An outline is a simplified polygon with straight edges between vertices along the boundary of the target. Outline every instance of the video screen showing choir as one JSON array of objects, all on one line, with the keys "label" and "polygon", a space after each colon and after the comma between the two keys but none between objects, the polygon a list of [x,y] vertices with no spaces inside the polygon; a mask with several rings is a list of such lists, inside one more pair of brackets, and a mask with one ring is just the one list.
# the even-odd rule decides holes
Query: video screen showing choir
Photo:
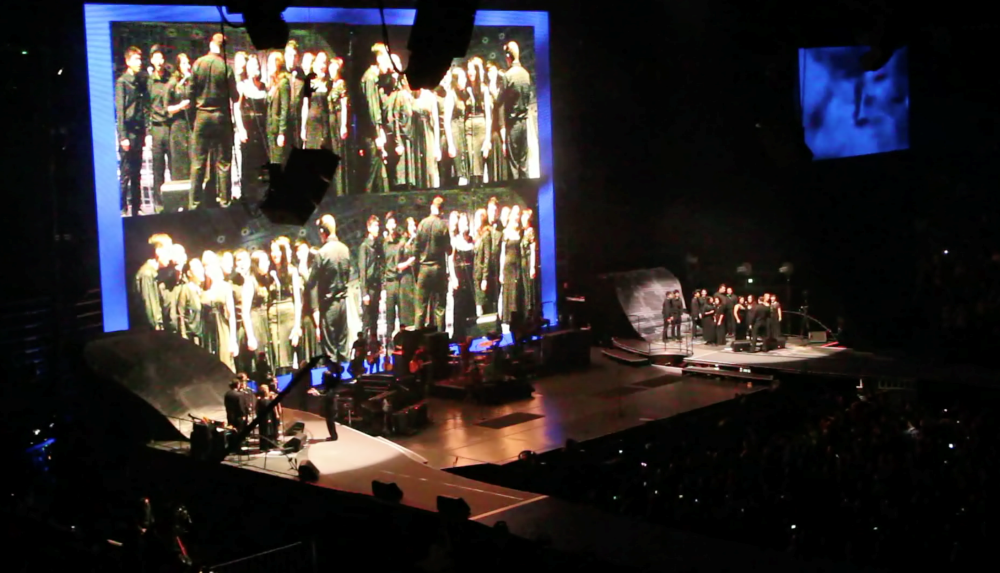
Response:
[{"label": "video screen showing choir", "polygon": [[393,212],[369,215],[360,220],[338,221],[336,214],[318,212],[307,233],[253,237],[222,249],[192,231],[190,240],[177,232],[130,233],[127,247],[147,259],[133,266],[132,327],[173,332],[212,352],[234,372],[286,372],[321,353],[345,363],[351,355],[349,345],[360,339],[390,355],[396,335],[403,329],[433,328],[460,342],[468,341],[477,325],[486,321],[504,331],[504,325],[540,315],[540,261],[533,209],[522,203],[505,204],[486,194],[462,205],[449,206],[444,197],[431,195],[432,200]]},{"label": "video screen showing choir", "polygon": [[532,28],[476,27],[468,56],[456,62],[434,90],[411,89],[402,73],[405,62],[385,47],[379,26],[291,25],[291,39],[284,50],[257,51],[241,28],[221,32],[216,24],[141,23],[121,22],[112,25],[115,106],[122,216],[151,215],[259,203],[267,189],[265,165],[285,162],[292,148],[329,149],[343,158],[328,192],[339,195],[435,189],[480,188],[540,177]]}]

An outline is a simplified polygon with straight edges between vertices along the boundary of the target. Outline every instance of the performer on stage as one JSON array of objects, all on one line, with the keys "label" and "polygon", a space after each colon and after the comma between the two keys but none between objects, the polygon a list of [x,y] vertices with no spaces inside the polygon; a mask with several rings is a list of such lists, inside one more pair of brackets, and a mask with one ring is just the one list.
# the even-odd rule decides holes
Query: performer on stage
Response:
[{"label": "performer on stage", "polygon": [[241,178],[240,182],[241,200],[256,204],[262,200],[265,190],[260,181],[261,173],[270,161],[268,150],[268,99],[269,93],[263,81],[259,60],[256,54],[247,55],[245,78],[240,82],[239,93],[239,100],[235,106],[236,127],[240,144],[241,160]]},{"label": "performer on stage", "polygon": [[441,152],[440,111],[437,97],[433,91],[425,89],[413,91],[412,108],[413,117],[412,132],[412,151],[414,167],[414,187],[422,189],[438,188],[440,184],[439,162],[441,158]]},{"label": "performer on stage", "polygon": [[504,49],[509,67],[504,76],[504,88],[499,102],[504,108],[504,125],[508,159],[512,178],[519,179],[528,178],[528,123],[531,98],[531,79],[529,73],[521,66],[519,46],[515,41],[508,42]]},{"label": "performer on stage", "polygon": [[[263,384],[259,386],[256,408],[257,412],[263,413],[259,426],[260,442],[260,450],[264,452],[279,448],[279,444],[278,440],[280,432],[280,404],[269,412],[267,410],[276,396],[271,390],[270,384]],[[273,382],[273,378],[269,382]]]},{"label": "performer on stage", "polygon": [[368,355],[369,339],[365,336],[365,332],[361,331],[352,345],[348,369],[350,376],[355,379],[359,378],[366,373],[365,366],[365,362]]},{"label": "performer on stage", "polygon": [[492,140],[490,136],[493,102],[486,82],[484,65],[482,59],[478,57],[473,57],[467,63],[467,85],[465,95],[465,128],[469,161],[469,173],[474,186],[481,184],[483,180],[486,159],[490,151]]},{"label": "performer on stage", "polygon": [[672,328],[673,318],[673,292],[667,292],[663,302],[661,311],[663,322],[662,341],[667,342],[671,337],[670,332]]},{"label": "performer on stage", "polygon": [[486,65],[487,75],[487,90],[493,103],[491,116],[489,121],[491,142],[485,168],[486,172],[484,180],[489,183],[503,182],[509,179],[509,165],[506,158],[506,143],[504,137],[503,120],[504,122],[503,108],[499,102],[504,80],[503,75],[495,61],[491,61]]},{"label": "performer on stage", "polygon": [[390,74],[393,70],[392,61],[384,44],[377,43],[371,47],[377,63],[371,66],[362,77],[362,89],[365,110],[359,114],[361,118],[359,125],[367,142],[365,154],[369,159],[370,165],[365,191],[369,193],[379,193],[387,191],[388,174],[386,169],[387,153],[386,99],[389,93],[385,89],[387,84],[391,86],[392,79]]},{"label": "performer on stage", "polygon": [[341,163],[334,176],[332,188],[336,196],[346,195],[348,190],[347,167],[348,154],[347,149],[347,141],[349,133],[349,102],[346,84],[340,73],[343,66],[343,60],[333,56],[328,62],[327,73],[329,80],[329,91],[327,98],[330,109],[329,113],[330,121],[330,148],[332,152],[341,158]]},{"label": "performer on stage", "polygon": [[231,370],[235,372],[234,358],[238,355],[239,349],[236,338],[235,307],[231,284],[226,280],[217,254],[211,251],[205,251],[202,256],[202,262],[205,268],[207,288],[203,291],[202,302],[203,308],[202,313],[203,319],[205,348],[214,354]]},{"label": "performer on stage", "polygon": [[463,212],[458,215],[458,231],[452,240],[452,254],[449,259],[451,268],[451,288],[453,295],[453,340],[462,341],[467,337],[468,321],[476,317],[476,309],[475,299],[477,287],[474,278],[475,255],[474,246],[467,213]]},{"label": "performer on stage", "polygon": [[193,122],[190,99],[188,94],[192,67],[188,54],[182,53],[176,57],[176,66],[168,85],[168,103],[167,110],[169,117],[169,168],[172,180],[189,180],[191,169],[190,154],[191,130]]},{"label": "performer on stage", "polygon": [[324,353],[338,363],[343,361],[347,337],[347,317],[346,308],[347,286],[350,279],[350,255],[348,249],[337,237],[336,221],[332,215],[327,214],[322,216],[318,222],[320,236],[324,243],[316,253],[315,276],[311,291],[314,318],[321,326],[321,340]]},{"label": "performer on stage", "polygon": [[179,315],[177,303],[185,278],[183,270],[187,262],[187,255],[184,246],[174,242],[170,247],[170,262],[168,266],[160,270],[158,274],[158,283],[163,302],[163,316],[164,330],[173,334],[179,334]]},{"label": "performer on stage", "polygon": [[781,337],[781,326],[783,318],[781,306],[776,295],[771,294],[769,298],[770,302],[770,318],[768,328],[768,338],[776,339]]},{"label": "performer on stage", "polygon": [[249,410],[241,388],[241,381],[235,378],[230,382],[229,389],[224,396],[224,403],[227,419],[227,425],[234,429],[238,433],[242,431],[246,427]]},{"label": "performer on stage", "polygon": [[725,322],[727,335],[731,336],[735,335],[736,324],[734,311],[737,300],[732,287],[726,287],[726,317]]},{"label": "performer on stage", "polygon": [[327,76],[328,57],[325,52],[319,51],[312,61],[312,78],[309,84],[310,88],[304,92],[300,115],[303,119],[300,136],[303,142],[303,149],[332,149],[331,135],[331,104],[329,100],[331,84]]},{"label": "performer on stage", "polygon": [[710,345],[716,345],[717,336],[715,326],[715,314],[717,310],[714,298],[706,297],[701,306],[702,327],[705,344]]},{"label": "performer on stage", "polygon": [[280,51],[272,51],[268,58],[268,69],[271,74],[268,84],[266,100],[267,109],[266,118],[266,134],[268,161],[273,164],[284,164],[292,147],[288,139],[289,125],[295,121],[294,113],[290,108],[290,102],[292,95],[292,90],[290,85],[291,77],[286,69],[285,58]]},{"label": "performer on stage", "polygon": [[178,295],[177,306],[178,310],[180,335],[184,338],[199,346],[203,346],[204,329],[202,315],[202,300],[206,280],[204,268],[200,259],[194,258],[189,260],[185,266],[185,280]]},{"label": "performer on stage", "polygon": [[704,301],[700,290],[695,290],[691,301],[690,312],[692,323],[692,337],[698,336],[702,319],[702,313]]},{"label": "performer on stage", "polygon": [[748,307],[752,304],[753,296],[749,294],[749,297],[739,297],[738,301],[733,310],[735,325],[735,340],[739,341],[743,341],[747,339],[747,333]]},{"label": "performer on stage", "polygon": [[439,332],[445,332],[446,298],[448,286],[447,274],[447,260],[451,253],[450,237],[447,224],[440,217],[444,202],[443,197],[438,196],[433,199],[430,209],[430,214],[420,222],[417,231],[415,250],[419,262],[417,284],[416,327],[435,326]]},{"label": "performer on stage", "polygon": [[474,278],[476,309],[477,316],[483,316],[491,307],[490,292],[489,288],[494,280],[493,274],[494,268],[493,253],[493,238],[492,227],[489,223],[487,209],[480,209],[473,215],[476,223],[474,233],[475,240],[474,245]]},{"label": "performer on stage", "polygon": [[[398,227],[395,213],[389,212],[384,217],[385,234],[382,240],[383,265],[382,278],[382,284],[385,294],[385,313],[386,327],[385,338],[387,351],[392,352],[397,318],[402,318],[402,301],[400,291],[400,255],[406,240]],[[402,325],[406,324],[401,321]]]},{"label": "performer on stage", "polygon": [[757,348],[758,341],[767,337],[767,328],[770,315],[770,310],[767,304],[766,294],[758,300],[756,305],[751,308],[751,345],[754,352]]},{"label": "performer on stage", "polygon": [[377,216],[373,215],[367,219],[366,229],[368,233],[359,248],[357,262],[359,277],[359,285],[362,297],[360,312],[363,324],[362,331],[367,339],[377,339],[378,329],[379,304],[382,287],[383,265],[383,242],[379,232],[380,224]]},{"label": "performer on stage", "polygon": [[148,137],[152,155],[153,183],[152,193],[155,212],[159,213],[162,209],[161,188],[165,180],[167,167],[167,158],[169,154],[170,134],[170,115],[168,109],[170,98],[170,79],[168,71],[165,65],[165,56],[162,49],[159,45],[154,45],[150,50],[150,62],[152,66],[152,71],[148,78],[148,90],[150,104],[148,118]]},{"label": "performer on stage", "polygon": [[484,313],[498,312],[500,307],[500,286],[499,282],[500,268],[500,258],[503,241],[503,223],[498,219],[501,212],[497,197],[492,197],[488,200],[487,209],[487,216],[491,231],[492,244],[491,249],[491,259],[492,271],[488,279],[487,302],[488,306],[484,306]]},{"label": "performer on stage", "polygon": [[294,354],[302,335],[301,321],[302,303],[300,297],[302,290],[302,282],[297,269],[291,259],[291,247],[288,237],[279,237],[271,242],[270,251],[271,265],[267,314],[269,324],[272,361],[271,366],[277,371],[282,368],[294,368],[297,363]]},{"label": "performer on stage", "polygon": [[520,281],[523,291],[523,299],[522,308],[526,318],[534,316],[535,312],[538,308],[540,292],[538,284],[539,275],[538,270],[539,265],[537,243],[532,220],[533,210],[527,208],[521,211],[520,224],[522,235],[521,254],[522,252]]},{"label": "performer on stage", "polygon": [[[231,171],[233,152],[233,138],[232,107],[238,96],[235,75],[221,55],[225,39],[224,34],[218,33],[212,36],[209,53],[196,60],[193,67],[191,85],[191,100],[195,105],[196,113],[192,136],[192,156],[193,162],[191,175],[192,191],[189,200],[189,209],[194,209],[200,202],[206,202],[210,206],[227,206],[231,198]],[[204,187],[206,175],[215,183],[215,197],[206,197]]]},{"label": "performer on stage", "polygon": [[517,205],[511,207],[508,217],[501,248],[499,281],[502,291],[502,299],[501,316],[504,322],[511,325],[516,313],[524,319],[523,300],[524,300],[521,261],[523,255],[521,242],[522,238],[520,227],[520,211]]},{"label": "performer on stage", "polygon": [[399,313],[400,329],[416,326],[416,311],[417,297],[416,293],[417,275],[417,255],[416,248],[417,224],[414,218],[409,216],[406,220],[406,231],[404,236],[405,240],[400,249],[398,257],[399,261],[396,266],[399,276]]},{"label": "performer on stage", "polygon": [[[287,113],[285,137],[285,144],[278,147],[289,148],[281,155],[285,158],[292,147],[301,147],[300,135],[301,127],[301,96],[307,74],[309,73],[297,67],[299,63],[298,43],[294,40],[288,40],[284,52],[284,69],[288,81],[287,86]],[[276,72],[275,67],[268,67],[273,77]]]},{"label": "performer on stage", "polygon": [[[251,270],[243,286],[243,321],[247,348],[254,358],[251,372],[272,371],[271,366],[274,362],[268,317],[271,278],[270,273],[270,258],[267,252],[258,249],[251,254]],[[260,381],[260,376],[254,379]]]},{"label": "performer on stage", "polygon": [[315,263],[315,252],[305,240],[298,239],[295,246],[296,269],[300,278],[299,283],[299,298],[301,302],[300,324],[302,325],[302,334],[297,351],[299,361],[307,360],[320,354],[319,343],[319,335],[320,331],[318,323],[313,318],[313,311],[311,297],[309,293],[311,288]]},{"label": "performer on stage", "polygon": [[140,216],[141,196],[140,175],[142,164],[142,150],[146,138],[147,118],[149,103],[148,87],[141,71],[142,65],[142,52],[135,46],[126,49],[125,54],[126,71],[117,79],[115,86],[115,105],[120,164],[121,210],[123,215]]},{"label": "performer on stage", "polygon": [[322,391],[311,387],[307,394],[323,397],[323,413],[329,434],[327,441],[338,441],[337,422],[339,411],[339,393],[343,368],[339,363],[330,361],[322,377]]},{"label": "performer on stage", "polygon": [[154,258],[147,260],[135,275],[135,293],[141,301],[141,305],[146,319],[145,325],[154,330],[163,330],[165,309],[167,302],[161,288],[163,273],[167,273],[171,263],[171,250],[173,242],[169,235],[157,233],[151,236],[148,241],[154,248]]},{"label": "performer on stage", "polygon": [[452,171],[449,175],[448,183],[460,186],[469,185],[469,160],[465,127],[465,95],[467,87],[467,77],[465,71],[459,66],[451,69],[450,81],[446,86],[446,93],[444,105],[444,124],[446,128],[445,136],[447,155],[451,160]]},{"label": "performer on stage", "polygon": [[725,298],[715,297],[714,303],[717,310],[714,318],[716,339],[715,340],[715,344],[721,346],[725,346],[726,342],[726,323],[728,312],[727,313],[728,304]]}]

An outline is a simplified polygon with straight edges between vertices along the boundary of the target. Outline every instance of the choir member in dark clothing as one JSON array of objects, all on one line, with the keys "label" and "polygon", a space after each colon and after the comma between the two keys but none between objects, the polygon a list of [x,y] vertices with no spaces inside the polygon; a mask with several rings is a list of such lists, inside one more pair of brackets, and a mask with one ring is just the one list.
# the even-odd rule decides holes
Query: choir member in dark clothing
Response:
[{"label": "choir member in dark clothing", "polygon": [[[343,65],[342,59],[334,57],[329,61],[327,74],[329,78],[330,85],[327,100],[330,109],[329,113],[330,121],[330,148],[332,152],[346,161],[347,155],[347,144],[349,121],[349,106],[346,83],[340,76],[340,71]],[[348,189],[346,164],[342,162],[342,167],[335,172],[332,188],[336,196],[346,195]]]},{"label": "choir member in dark clothing", "polygon": [[486,174],[485,179],[490,183],[505,181],[509,179],[509,167],[505,154],[505,145],[503,123],[503,109],[499,102],[504,79],[499,67],[495,62],[491,61],[486,65],[487,75],[487,89],[493,102],[491,118],[489,123],[491,143],[486,163]]},{"label": "choir member in dark clothing", "polygon": [[369,344],[369,340],[365,335],[364,330],[358,333],[357,338],[353,344],[351,350],[348,371],[351,377],[356,379],[365,374],[365,361],[368,355]]},{"label": "choir member in dark clothing", "polygon": [[147,90],[149,94],[148,132],[152,155],[153,183],[153,193],[154,207],[157,212],[162,209],[161,188],[165,180],[170,140],[170,115],[168,109],[170,98],[169,74],[165,64],[165,56],[160,46],[154,45],[150,51],[150,62],[152,66],[152,72],[148,78]]},{"label": "choir member in dark clothing", "polygon": [[245,79],[240,82],[239,99],[235,107],[236,126],[240,142],[241,162],[241,200],[256,204],[263,199],[265,189],[260,182],[260,175],[264,168],[270,161],[268,150],[268,91],[261,76],[259,60],[256,54],[250,54],[247,58]]},{"label": "choir member in dark clothing", "polygon": [[758,341],[767,339],[767,331],[770,318],[770,309],[768,305],[766,294],[758,302],[756,306],[751,311],[753,316],[751,326],[751,344],[753,349],[756,350]]},{"label": "choir member in dark clothing", "polygon": [[[209,48],[209,53],[195,61],[192,71],[190,98],[196,110],[192,136],[192,165],[191,178],[192,188],[188,209],[194,209],[199,202],[206,202],[211,206],[228,205],[231,195],[231,172],[234,133],[231,111],[238,94],[234,72],[220,55],[226,38],[218,32],[212,38]],[[206,178],[214,181],[215,197],[206,197],[204,183]]]},{"label": "choir member in dark clothing", "polygon": [[327,214],[322,216],[318,222],[321,238],[324,243],[316,253],[315,276],[311,291],[314,318],[321,326],[321,340],[324,354],[337,362],[342,362],[345,354],[347,334],[347,323],[346,302],[348,283],[350,279],[350,255],[348,249],[337,237],[336,222],[332,215]]},{"label": "choir member in dark clothing", "polygon": [[494,270],[492,251],[493,247],[492,228],[489,223],[486,209],[479,209],[475,214],[474,270],[475,298],[478,317],[490,311],[491,303],[489,296],[489,288],[494,280],[493,274]]},{"label": "choir member in dark clothing", "polygon": [[718,309],[715,316],[715,343],[723,347],[726,343],[726,329],[725,325],[727,317],[727,303],[724,298],[716,297],[715,302],[716,309]]},{"label": "choir member in dark clothing", "polygon": [[164,330],[173,334],[179,334],[180,324],[177,302],[185,279],[184,269],[187,263],[187,256],[185,248],[181,244],[173,243],[170,248],[170,262],[167,267],[160,269],[158,276],[158,280],[163,306],[163,316]]},{"label": "choir member in dark clothing", "polygon": [[365,154],[369,159],[370,167],[364,192],[378,193],[387,191],[388,176],[386,167],[387,153],[386,145],[387,141],[386,110],[386,99],[388,94],[385,90],[385,84],[391,81],[392,61],[384,44],[378,43],[372,46],[372,52],[376,58],[376,64],[369,67],[362,78],[363,110],[360,114],[359,126],[367,143]]},{"label": "choir member in dark clothing", "polygon": [[673,317],[673,305],[674,292],[667,292],[663,302],[661,311],[663,322],[662,340],[665,342],[669,340],[671,336]]},{"label": "choir member in dark clothing", "polygon": [[272,367],[276,369],[293,368],[296,363],[294,354],[302,335],[301,322],[302,303],[300,296],[302,289],[302,280],[291,257],[291,245],[288,237],[278,237],[271,242],[270,252],[271,260],[270,280],[268,284],[267,314],[269,326],[269,339],[271,346]]},{"label": "choir member in dark clothing", "polygon": [[315,252],[306,241],[299,239],[295,245],[296,266],[300,279],[301,318],[302,334],[297,351],[300,360],[309,359],[320,354],[318,343],[319,326],[313,318],[313,310],[311,306],[311,298],[309,294],[314,276]]},{"label": "choir member in dark clothing", "polygon": [[403,243],[399,249],[397,268],[399,279],[399,320],[401,329],[415,325],[416,311],[417,258],[415,249],[417,232],[417,222],[410,216],[406,221],[406,230]]},{"label": "choir member in dark clothing", "polygon": [[465,95],[467,88],[467,77],[465,71],[459,67],[454,67],[449,75],[450,79],[446,89],[444,112],[445,136],[447,155],[450,159],[452,171],[449,175],[448,183],[463,186],[467,185],[469,181],[469,160],[465,127]]},{"label": "choir member in dark clothing", "polygon": [[734,310],[737,300],[734,294],[732,287],[727,287],[726,292],[726,298],[727,308],[725,325],[726,327],[726,333],[731,336],[735,335],[736,324]]},{"label": "choir member in dark clothing", "polygon": [[414,167],[414,187],[422,189],[438,188],[440,184],[439,162],[442,155],[439,100],[433,91],[425,89],[413,91],[412,110],[413,115],[412,132],[412,151]]},{"label": "choir member in dark clothing", "polygon": [[[413,131],[413,97],[407,85],[405,76],[392,72],[392,90],[386,101],[386,113],[388,163],[387,167],[390,188],[396,190],[409,190],[415,185],[415,164],[412,145]],[[394,61],[398,60],[398,56],[393,55]]]},{"label": "choir member in dark clothing", "polygon": [[140,268],[135,277],[135,292],[141,304],[135,306],[142,309],[145,318],[144,325],[153,330],[163,330],[165,321],[164,310],[166,301],[161,281],[161,272],[165,272],[171,265],[171,251],[173,243],[171,238],[165,234],[155,234],[150,237],[148,243],[154,247],[154,258],[148,260]]},{"label": "choir member in dark clothing", "polygon": [[322,377],[322,389],[310,388],[308,394],[322,397],[323,403],[322,409],[329,435],[327,441],[338,441],[337,422],[339,411],[339,393],[341,386],[343,369],[340,364],[330,361]]},{"label": "choir member in dark clothing", "polygon": [[512,178],[519,179],[528,178],[528,123],[531,100],[531,81],[529,73],[521,66],[519,58],[520,50],[516,42],[511,41],[504,48],[509,67],[504,76],[504,87],[499,103],[504,107],[504,125],[507,144],[507,154]]},{"label": "choir member in dark clothing", "polygon": [[778,301],[776,295],[770,295],[770,317],[768,329],[768,338],[777,338],[781,337],[781,325],[783,317],[780,303]]},{"label": "choir member in dark clothing", "polygon": [[125,53],[126,70],[117,80],[115,86],[115,106],[120,163],[121,209],[123,216],[127,214],[130,206],[132,216],[140,216],[141,196],[140,175],[142,164],[142,151],[146,136],[149,99],[147,83],[141,72],[142,62],[142,52],[136,47],[129,47]]},{"label": "choir member in dark clothing", "polygon": [[469,60],[467,67],[467,86],[465,96],[465,129],[467,142],[466,147],[469,157],[469,174],[474,185],[482,183],[485,170],[485,160],[488,155],[492,141],[490,137],[493,102],[486,83],[485,70],[482,59],[478,57],[474,57]]},{"label": "choir member in dark clothing", "polygon": [[695,290],[692,298],[690,310],[692,322],[692,337],[694,337],[699,329],[702,318],[702,311],[704,302],[701,291]]},{"label": "choir member in dark clothing", "polygon": [[703,337],[706,345],[715,345],[717,338],[715,326],[715,313],[718,311],[713,298],[706,298],[702,304],[701,310]]},{"label": "choir member in dark clothing", "polygon": [[458,218],[458,231],[452,240],[451,270],[453,299],[453,340],[462,341],[467,337],[468,322],[476,317],[476,293],[477,287],[474,279],[475,273],[475,248],[467,213],[461,212]]},{"label": "choir member in dark clothing", "polygon": [[366,228],[368,233],[359,248],[357,262],[362,300],[360,312],[363,324],[362,331],[367,339],[377,339],[380,294],[382,289],[383,263],[383,241],[379,234],[380,224],[378,217],[372,214],[367,221]]},{"label": "choir member in dark clothing", "polygon": [[270,53],[268,60],[268,69],[271,73],[267,95],[266,134],[268,161],[273,164],[277,163],[284,164],[292,147],[287,138],[290,123],[294,121],[290,107],[291,90],[289,74],[286,69],[284,57],[281,52],[275,51]]},{"label": "choir member in dark clothing", "polygon": [[444,199],[439,196],[433,199],[428,216],[422,220],[418,226],[415,247],[416,256],[419,263],[416,290],[417,298],[415,323],[418,328],[433,326],[440,332],[445,332],[446,298],[448,286],[447,273],[447,262],[452,250],[448,225],[440,217]]},{"label": "choir member in dark clothing", "polygon": [[[747,333],[748,303],[747,297],[739,297],[738,301],[734,307],[733,312],[735,324],[735,328],[734,332],[735,340],[742,341],[747,340]],[[749,299],[752,301],[752,294]]]},{"label": "choir member in dark clothing", "polygon": [[499,220],[500,208],[499,203],[496,197],[490,197],[487,206],[487,213],[488,223],[491,229],[492,243],[491,259],[492,271],[488,278],[487,305],[483,307],[485,313],[497,312],[499,308],[500,287],[499,283],[500,265],[500,257],[502,248],[503,228]]},{"label": "choir member in dark clothing", "polygon": [[[298,43],[294,40],[289,40],[285,47],[283,61],[286,74],[288,92],[286,101],[288,106],[285,137],[285,145],[278,147],[288,147],[287,152],[293,147],[301,147],[302,143],[299,139],[301,127],[301,94],[305,84],[305,78],[308,74],[297,67],[299,63],[299,50]],[[273,75],[275,68],[269,66],[269,69]]]},{"label": "choir member in dark clothing", "polygon": [[168,86],[169,97],[167,111],[170,116],[169,127],[170,148],[169,153],[169,168],[172,180],[187,180],[190,176],[190,150],[192,119],[192,109],[188,92],[190,81],[192,65],[187,54],[182,53],[177,56],[177,64]]},{"label": "choir member in dark clothing", "polygon": [[238,432],[240,432],[246,427],[249,411],[246,407],[247,404],[243,393],[240,389],[241,383],[237,378],[230,382],[229,389],[224,396],[224,403],[227,419],[227,424]]},{"label": "choir member in dark clothing", "polygon": [[400,263],[400,254],[406,240],[398,227],[396,217],[392,211],[385,215],[384,222],[386,230],[382,245],[383,263],[382,284],[386,295],[385,304],[386,330],[385,336],[387,349],[391,351],[396,327],[397,318],[402,318],[402,302],[400,294],[400,272],[398,267]]},{"label": "choir member in dark clothing", "polygon": [[535,231],[532,224],[533,211],[529,209],[523,209],[520,216],[520,226],[522,234],[521,256],[521,274],[522,292],[524,300],[522,308],[526,317],[534,317],[540,295],[538,265],[538,246]]},{"label": "choir member in dark clothing", "polygon": [[[271,277],[270,272],[270,258],[267,252],[257,250],[251,256],[251,269],[243,285],[242,308],[244,331],[247,341],[247,350],[255,357],[251,371],[270,371],[270,365],[275,363],[272,354],[273,346],[270,340],[270,330],[268,315]],[[264,379],[257,377],[259,382]]]},{"label": "choir member in dark clothing", "polygon": [[178,296],[177,305],[179,317],[179,327],[181,336],[199,346],[203,346],[202,299],[205,282],[204,268],[199,258],[189,259],[185,269],[185,281]]},{"label": "choir member in dark clothing", "polygon": [[309,88],[303,92],[301,115],[303,119],[300,136],[303,142],[303,149],[332,149],[331,136],[331,121],[330,114],[331,108],[329,100],[331,84],[327,76],[328,60],[327,54],[321,51],[317,53],[312,61],[312,78],[309,82]]},{"label": "choir member in dark clothing", "polygon": [[516,314],[524,318],[523,300],[523,282],[521,260],[523,256],[522,249],[522,234],[520,228],[520,210],[517,205],[511,208],[505,227],[500,258],[500,282],[502,293],[501,318],[510,325]]},{"label": "choir member in dark clothing", "polygon": [[680,340],[681,336],[681,325],[683,317],[683,312],[684,306],[681,294],[679,290],[674,290],[671,308],[672,314],[670,337],[675,340]]}]

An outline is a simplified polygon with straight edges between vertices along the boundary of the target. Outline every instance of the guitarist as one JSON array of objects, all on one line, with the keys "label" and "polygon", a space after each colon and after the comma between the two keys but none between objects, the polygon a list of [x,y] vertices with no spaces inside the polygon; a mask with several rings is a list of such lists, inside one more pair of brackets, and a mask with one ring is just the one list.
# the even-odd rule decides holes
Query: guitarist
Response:
[{"label": "guitarist", "polygon": [[365,373],[365,364],[368,354],[368,343],[365,337],[364,331],[358,333],[358,337],[352,347],[351,355],[348,369],[351,376],[356,379]]}]

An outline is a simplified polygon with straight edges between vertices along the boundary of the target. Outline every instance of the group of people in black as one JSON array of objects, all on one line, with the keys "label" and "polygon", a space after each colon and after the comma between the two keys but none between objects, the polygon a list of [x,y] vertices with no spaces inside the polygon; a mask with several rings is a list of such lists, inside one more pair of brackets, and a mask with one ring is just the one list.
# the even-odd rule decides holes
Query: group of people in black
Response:
[{"label": "group of people in black", "polygon": [[[475,57],[450,69],[436,90],[410,89],[397,58],[380,42],[371,48],[376,61],[361,77],[361,99],[355,123],[346,82],[341,76],[344,60],[322,50],[301,52],[296,40],[289,41],[284,51],[273,51],[264,56],[248,51],[236,51],[232,62],[227,61],[225,35],[213,34],[206,54],[192,61],[186,53],[176,54],[174,67],[167,63],[166,49],[156,44],[149,49],[148,67],[143,71],[143,50],[134,46],[125,49],[125,70],[114,84],[122,216],[143,214],[140,180],[144,146],[152,152],[154,213],[164,208],[161,192],[166,179],[188,182],[187,202],[181,209],[227,206],[236,199],[259,202],[266,188],[260,177],[266,164],[284,164],[292,148],[328,149],[345,159],[356,155],[370,164],[364,192],[464,186],[528,178],[529,120],[534,91],[530,75],[520,64],[520,47],[513,41],[504,45],[507,67]],[[338,195],[347,193],[347,167],[342,164],[330,187]],[[362,154],[347,154],[347,143],[354,125],[358,127]]]},{"label": "group of people in black", "polygon": [[[756,350],[759,342],[781,338],[782,307],[775,294],[766,293],[757,298],[753,295],[739,296],[735,295],[732,287],[721,285],[717,293],[710,296],[706,289],[696,290],[692,298],[689,312],[692,336],[698,336],[699,332],[705,344],[724,346],[730,338],[735,341],[749,341],[751,350]],[[668,293],[664,300],[662,313],[664,322],[663,337],[664,342],[681,339],[681,326],[684,316],[684,302],[678,289]]]},{"label": "group of people in black", "polygon": [[[391,351],[394,334],[400,329],[434,328],[441,332],[450,331],[454,340],[464,340],[470,323],[483,314],[497,312],[505,323],[517,315],[525,318],[538,308],[539,261],[531,210],[516,205],[502,208],[495,197],[473,214],[453,210],[446,218],[443,197],[434,198],[427,215],[419,221],[389,213],[382,218],[372,215],[367,221],[367,235],[352,257],[351,250],[337,236],[337,221],[328,213],[316,221],[322,243],[315,247],[303,239],[274,238],[268,247],[221,252],[207,250],[190,258],[184,246],[162,232],[148,238],[154,254],[135,274],[136,308],[148,328],[175,333],[209,350],[234,372],[262,373],[289,371],[308,358],[322,354],[341,363],[347,357],[358,358],[346,352],[349,304],[357,304],[362,326],[359,339],[365,343],[375,340]],[[350,283],[356,275],[360,301],[348,296]],[[385,319],[383,331],[378,328],[382,315]]]},{"label": "group of people in black", "polygon": [[244,373],[240,373],[231,380],[229,390],[225,393],[223,399],[227,420],[227,425],[237,434],[245,429],[249,422],[255,418],[258,412],[265,413],[258,427],[260,439],[260,449],[265,451],[277,447],[282,425],[282,408],[279,402],[274,408],[269,410],[272,402],[277,396],[275,384],[273,376],[258,384],[256,394],[251,390],[249,377]]}]

